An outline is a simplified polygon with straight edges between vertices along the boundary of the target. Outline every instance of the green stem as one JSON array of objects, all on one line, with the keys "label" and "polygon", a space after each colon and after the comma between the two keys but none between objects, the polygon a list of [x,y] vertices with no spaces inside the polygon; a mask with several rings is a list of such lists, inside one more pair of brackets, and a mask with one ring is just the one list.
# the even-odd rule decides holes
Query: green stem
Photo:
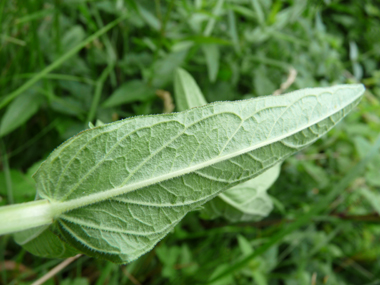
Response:
[{"label": "green stem", "polygon": [[98,107],[104,83],[109,74],[113,69],[114,65],[113,63],[112,63],[108,65],[108,66],[102,73],[97,83],[96,84],[95,93],[92,102],[90,110],[88,114],[87,121],[88,122],[92,122],[96,114],[97,107]]},{"label": "green stem", "polygon": [[8,204],[12,204],[14,203],[12,187],[12,181],[10,173],[9,162],[7,152],[7,150],[3,141],[4,140],[0,140],[1,149],[3,162],[3,169],[5,177],[6,186],[7,192],[7,199]]},{"label": "green stem", "polygon": [[0,207],[0,235],[11,233],[24,230],[29,229],[40,226],[51,224],[55,215],[54,206],[47,200],[39,200],[31,202],[24,203],[2,207]]}]

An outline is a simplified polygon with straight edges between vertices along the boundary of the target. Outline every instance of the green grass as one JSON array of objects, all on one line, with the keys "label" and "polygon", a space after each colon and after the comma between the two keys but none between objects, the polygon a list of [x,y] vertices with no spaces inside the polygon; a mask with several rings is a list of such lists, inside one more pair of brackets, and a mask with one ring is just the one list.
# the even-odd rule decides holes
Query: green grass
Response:
[{"label": "green grass", "polygon": [[[0,132],[1,140],[0,205],[34,200],[35,190],[31,175],[50,152],[66,139],[87,128],[98,119],[106,123],[125,117],[163,112],[163,101],[158,97],[148,95],[106,109],[103,104],[122,84],[134,80],[147,91],[162,89],[173,93],[173,71],[179,66],[189,71],[200,86],[208,102],[240,99],[271,94],[286,80],[291,67],[298,72],[296,80],[287,91],[308,87],[325,86],[341,83],[363,82],[368,90],[358,108],[325,137],[309,148],[286,161],[283,165],[280,177],[269,192],[275,199],[275,210],[265,220],[232,224],[222,219],[202,220],[196,212],[190,213],[155,249],[128,265],[117,266],[105,261],[82,257],[68,266],[45,284],[287,284],[380,284],[380,219],[375,200],[380,198],[380,151],[372,149],[380,131],[380,43],[376,38],[380,31],[380,9],[377,1],[334,0],[326,1],[271,0],[243,0],[179,1],[165,0],[85,1],[81,0],[59,1],[0,1]],[[34,257],[15,244],[9,235],[0,238],[0,266],[1,284],[27,284],[41,277],[61,261]],[[33,98],[32,103],[23,107],[20,101]],[[372,159],[365,165],[361,164],[370,152]],[[378,198],[369,199],[368,191]],[[365,171],[358,171],[357,165],[362,165]]]}]

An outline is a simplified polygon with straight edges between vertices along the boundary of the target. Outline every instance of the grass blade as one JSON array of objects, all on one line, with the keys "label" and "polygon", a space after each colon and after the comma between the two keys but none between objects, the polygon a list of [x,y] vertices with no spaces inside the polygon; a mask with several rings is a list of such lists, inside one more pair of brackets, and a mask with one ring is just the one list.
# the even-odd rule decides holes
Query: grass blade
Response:
[{"label": "grass blade", "polygon": [[48,66],[38,73],[24,84],[14,91],[6,96],[0,103],[0,109],[4,108],[8,104],[15,98],[33,85],[47,74],[59,66],[63,63],[68,59],[73,56],[78,52],[85,46],[94,40],[102,35],[122,21],[127,17],[127,13],[107,25],[83,41],[63,55]]}]

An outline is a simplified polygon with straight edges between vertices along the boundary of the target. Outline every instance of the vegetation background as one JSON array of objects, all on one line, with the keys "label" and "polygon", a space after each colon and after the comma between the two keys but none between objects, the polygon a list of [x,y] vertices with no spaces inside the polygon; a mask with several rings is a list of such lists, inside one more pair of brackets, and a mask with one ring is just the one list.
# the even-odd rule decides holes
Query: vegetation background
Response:
[{"label": "vegetation background", "polygon": [[[35,190],[31,175],[54,148],[98,119],[106,123],[132,116],[173,111],[168,93],[173,94],[173,72],[179,66],[190,72],[209,101],[235,100],[271,94],[287,80],[290,70],[298,72],[294,82],[287,91],[308,87],[360,82],[366,85],[367,93],[355,111],[317,143],[284,162],[279,178],[269,191],[276,206],[265,220],[247,223],[231,223],[221,218],[210,221],[200,219],[197,212],[190,213],[154,250],[128,265],[121,266],[83,256],[65,268],[45,284],[202,284],[223,273],[224,277],[211,284],[368,284],[380,284],[380,151],[366,166],[365,172],[354,173],[355,179],[333,202],[322,206],[324,211],[312,216],[307,225],[283,232],[294,221],[312,211],[332,189],[367,153],[380,131],[380,2],[376,0],[116,0],[112,1],[88,0],[1,0],[0,5],[0,205],[34,200]],[[8,235],[0,238],[0,284],[30,284],[62,261],[38,258],[24,251]]]}]

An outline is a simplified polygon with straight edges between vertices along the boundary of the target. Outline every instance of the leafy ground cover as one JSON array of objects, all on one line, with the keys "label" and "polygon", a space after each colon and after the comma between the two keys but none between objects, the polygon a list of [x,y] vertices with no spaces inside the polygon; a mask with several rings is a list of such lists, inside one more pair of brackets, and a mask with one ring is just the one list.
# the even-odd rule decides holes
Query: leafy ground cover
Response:
[{"label": "leafy ground cover", "polygon": [[[90,121],[95,124],[97,119],[105,123],[132,116],[176,111],[174,93],[174,71],[179,67],[186,69],[194,78],[208,102],[245,99],[274,93],[291,77],[296,77],[286,91],[303,88],[362,82],[368,88],[361,103],[347,118],[315,144],[283,162],[278,180],[269,190],[275,208],[265,220],[233,223],[222,218],[201,220],[199,212],[192,212],[153,250],[130,264],[123,266],[83,256],[66,267],[46,284],[220,284],[380,284],[380,278],[380,209],[379,150],[371,153],[371,161],[365,160],[380,131],[380,35],[380,7],[377,1],[230,0],[136,1],[94,1],[72,0],[37,1],[0,1],[0,136],[1,142],[0,205],[34,200],[35,183],[31,176],[51,151],[68,138],[87,128]],[[27,284],[45,274],[62,260],[37,258],[20,248],[9,235],[0,238],[0,279],[3,284]],[[335,191],[342,181],[350,182],[339,191]],[[331,200],[326,199],[334,190],[337,195]]]}]

